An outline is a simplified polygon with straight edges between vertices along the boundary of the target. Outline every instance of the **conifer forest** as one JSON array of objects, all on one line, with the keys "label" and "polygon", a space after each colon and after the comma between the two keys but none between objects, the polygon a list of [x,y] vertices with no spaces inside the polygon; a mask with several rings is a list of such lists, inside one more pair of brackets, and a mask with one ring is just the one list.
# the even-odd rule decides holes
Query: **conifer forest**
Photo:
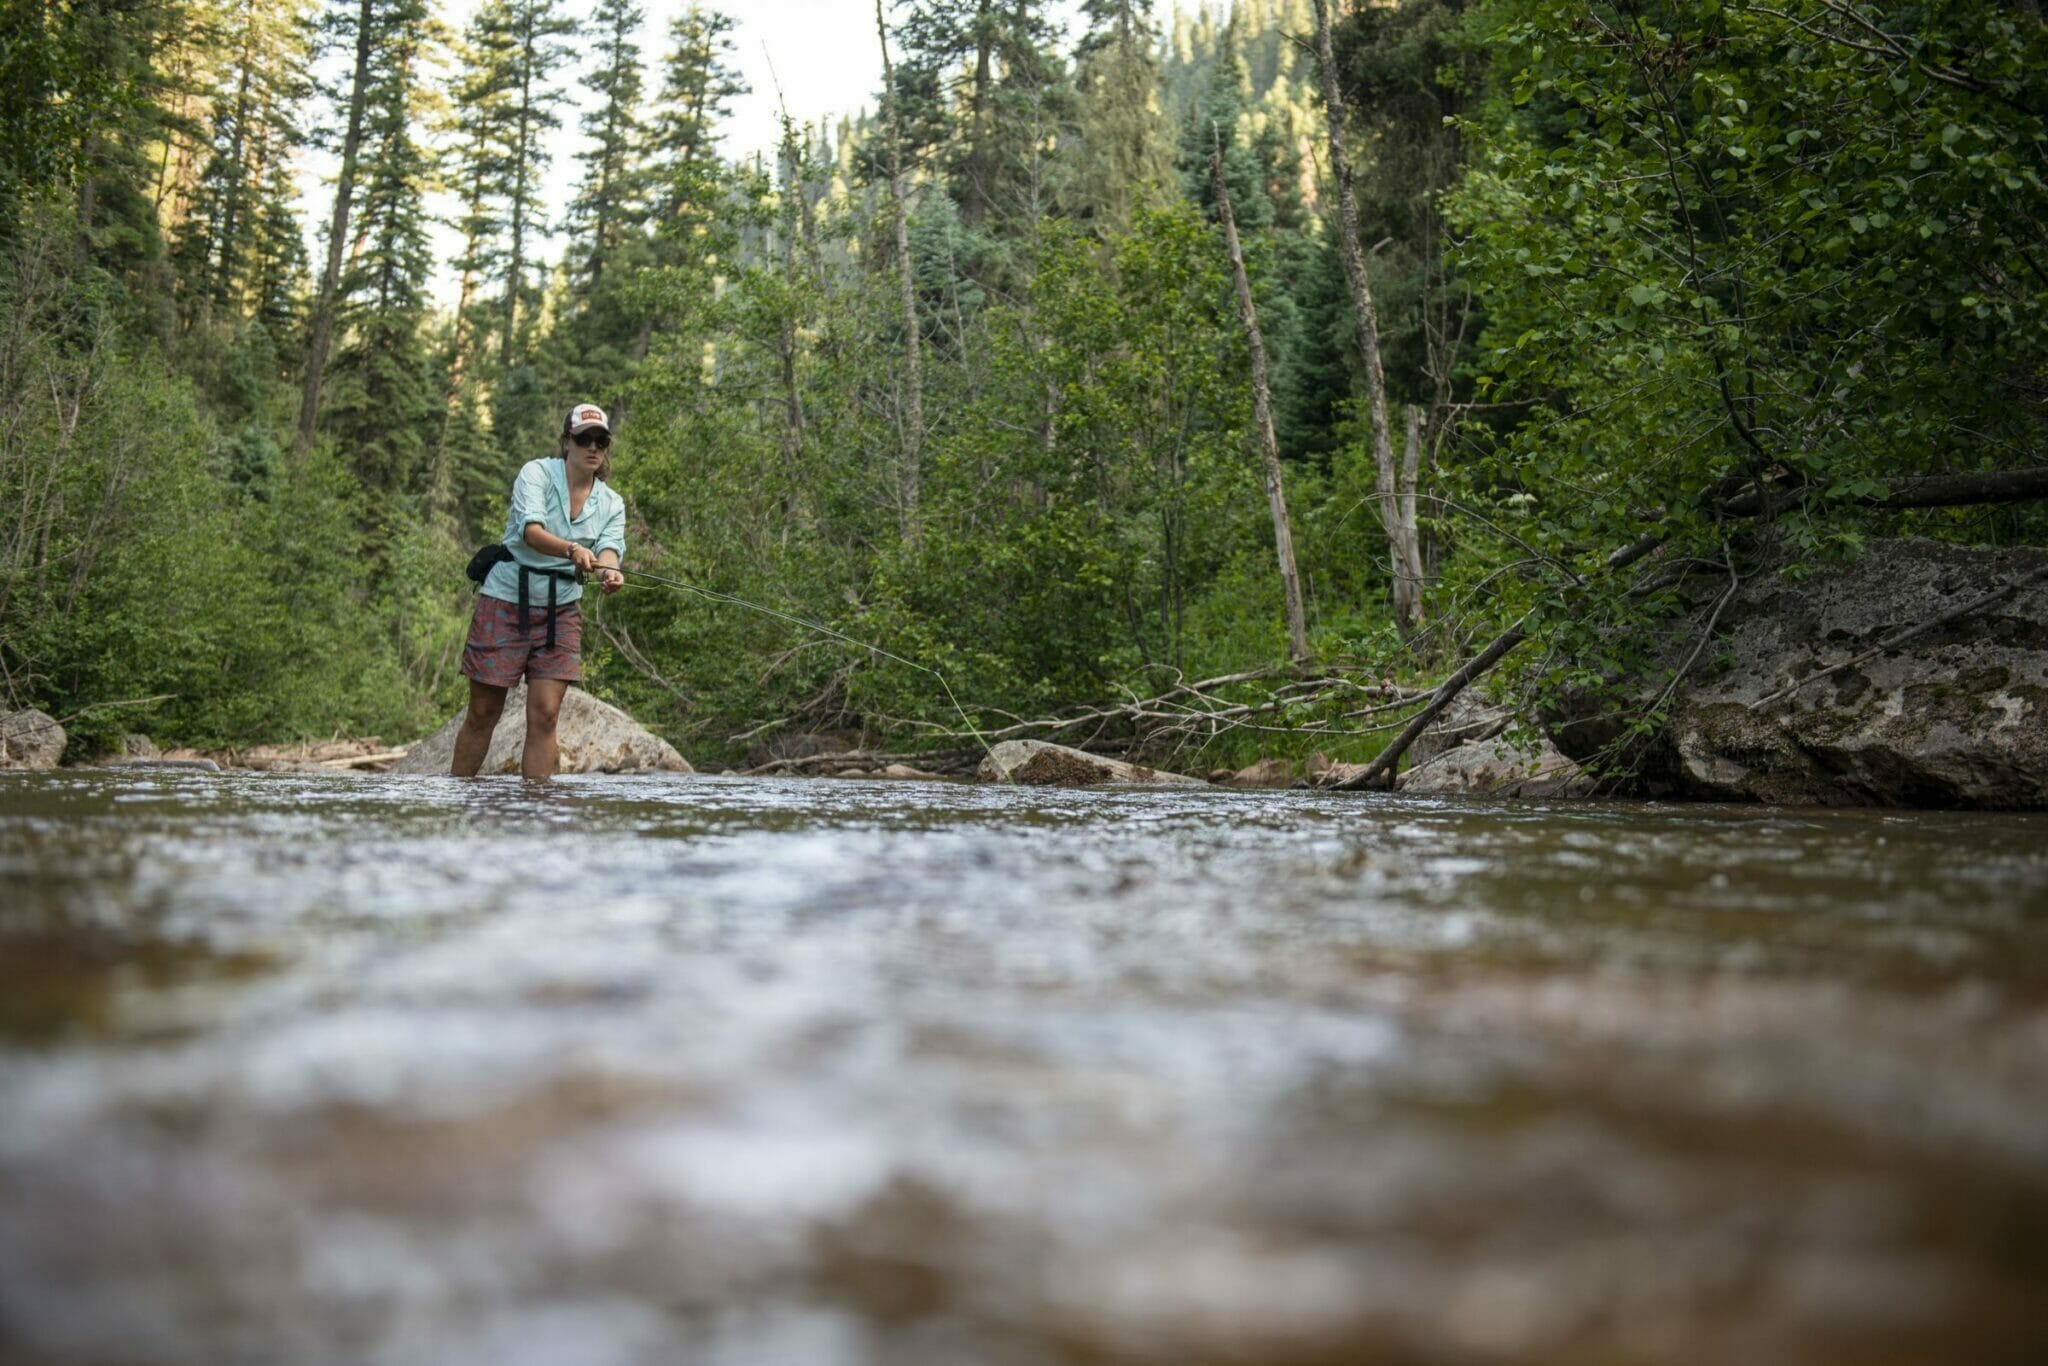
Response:
[{"label": "conifer forest", "polygon": [[1768,572],[1796,584],[1882,535],[2005,547],[2048,543],[2048,22],[2036,0],[1275,0],[1155,5],[1149,0],[880,0],[868,28],[884,75],[857,116],[785,123],[773,150],[731,148],[735,17],[708,4],[597,0],[5,0],[0,63],[0,702],[58,716],[86,750],[135,730],[203,747],[432,730],[462,705],[469,554],[500,534],[512,475],[554,445],[571,402],[603,404],[617,431],[610,480],[629,506],[629,565],[827,625],[886,654],[723,602],[638,581],[592,608],[588,685],[714,768],[777,733],[834,730],[904,754],[962,750],[973,730],[1189,753],[1184,766],[1313,751],[1369,762],[1458,671],[1540,697],[1664,666],[1638,643],[1717,584]]}]

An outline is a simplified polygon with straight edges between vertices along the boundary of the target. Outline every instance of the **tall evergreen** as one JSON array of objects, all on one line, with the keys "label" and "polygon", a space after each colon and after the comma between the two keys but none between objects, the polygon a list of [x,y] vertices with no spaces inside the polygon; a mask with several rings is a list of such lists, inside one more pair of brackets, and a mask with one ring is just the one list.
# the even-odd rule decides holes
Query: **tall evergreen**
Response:
[{"label": "tall evergreen", "polygon": [[302,451],[313,444],[318,428],[322,394],[340,300],[344,257],[361,171],[359,163],[368,129],[369,100],[379,72],[387,69],[391,50],[414,40],[427,18],[426,0],[335,0],[322,25],[327,42],[351,55],[350,72],[344,84],[331,92],[337,105],[340,161],[328,224],[325,263],[309,329],[306,364],[295,443]]},{"label": "tall evergreen", "polygon": [[422,120],[425,31],[417,27],[400,33],[378,55],[366,101],[366,139],[356,243],[340,286],[342,339],[333,364],[333,392],[327,425],[360,481],[372,490],[424,492],[432,480],[427,439],[434,410],[432,373],[421,332],[432,265],[425,197],[432,169],[430,156],[414,134]]},{"label": "tall evergreen", "polygon": [[223,15],[227,53],[212,100],[208,156],[195,188],[189,214],[177,230],[176,257],[189,321],[201,323],[217,314],[239,321],[275,302],[265,296],[269,266],[263,256],[276,253],[277,243],[265,240],[280,225],[264,220],[284,207],[276,198],[277,178],[300,141],[294,110],[307,91],[308,26],[301,0],[253,0]]},{"label": "tall evergreen", "polygon": [[582,130],[591,147],[583,159],[585,173],[570,208],[567,226],[572,240],[571,284],[586,295],[598,288],[616,250],[639,231],[648,211],[637,163],[646,134],[642,116],[643,81],[639,47],[635,39],[645,16],[634,0],[598,0],[590,23],[597,36],[597,63],[585,79],[602,100],[584,115]]},{"label": "tall evergreen", "polygon": [[1062,208],[1106,238],[1127,232],[1137,211],[1166,203],[1174,177],[1173,150],[1164,121],[1150,0],[1085,0],[1082,9],[1089,26],[1080,43],[1077,59],[1077,122],[1073,169],[1061,187]]},{"label": "tall evergreen", "polygon": [[653,194],[657,209],[657,228],[670,224],[695,195],[714,156],[719,123],[729,111],[731,100],[749,90],[732,63],[734,21],[728,14],[694,3],[670,23],[669,46],[663,65],[663,82],[648,136],[648,158],[656,183]]},{"label": "tall evergreen", "polygon": [[490,119],[482,131],[496,154],[486,165],[496,174],[485,180],[482,193],[500,203],[504,233],[499,337],[499,365],[510,366],[516,347],[523,346],[522,319],[530,325],[539,297],[538,278],[545,268],[534,256],[539,237],[548,229],[545,213],[545,175],[551,160],[544,136],[560,126],[559,92],[550,87],[550,79],[570,54],[565,38],[575,27],[553,0],[490,0],[478,12],[472,33],[478,65],[476,91],[488,101],[478,113]]}]

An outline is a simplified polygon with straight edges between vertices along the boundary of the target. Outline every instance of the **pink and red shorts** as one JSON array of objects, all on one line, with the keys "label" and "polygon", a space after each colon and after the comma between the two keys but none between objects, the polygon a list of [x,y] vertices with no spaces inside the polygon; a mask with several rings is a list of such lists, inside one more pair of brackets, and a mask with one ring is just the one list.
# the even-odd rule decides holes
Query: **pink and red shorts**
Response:
[{"label": "pink and red shorts", "polygon": [[575,604],[555,608],[554,649],[547,648],[549,609],[543,604],[529,607],[526,630],[520,630],[518,604],[479,594],[462,657],[461,674],[486,686],[513,687],[524,678],[580,682],[581,613]]}]

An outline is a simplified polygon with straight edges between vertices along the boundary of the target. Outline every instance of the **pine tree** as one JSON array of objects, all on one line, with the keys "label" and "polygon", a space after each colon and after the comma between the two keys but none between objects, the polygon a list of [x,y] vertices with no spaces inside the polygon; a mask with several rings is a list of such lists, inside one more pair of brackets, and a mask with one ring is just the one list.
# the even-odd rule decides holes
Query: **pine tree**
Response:
[{"label": "pine tree", "polygon": [[1150,18],[1151,0],[1085,0],[1082,10],[1090,25],[1081,42],[1077,58],[1078,134],[1073,173],[1062,186],[1061,207],[1105,238],[1127,232],[1137,211],[1164,205],[1174,178],[1173,151],[1166,132],[1160,100],[1160,75]]},{"label": "pine tree", "polygon": [[980,282],[1007,285],[1018,255],[1012,249],[1053,206],[1057,177],[1054,151],[1074,118],[1073,91],[1063,64],[1054,50],[1056,32],[1039,0],[919,0],[900,29],[905,50],[893,91],[904,154],[913,161],[934,159],[965,228],[983,243],[963,267]]},{"label": "pine tree", "polygon": [[421,332],[432,265],[424,198],[432,169],[430,158],[412,131],[424,122],[422,76],[425,30],[418,26],[398,34],[379,52],[366,102],[363,190],[357,241],[340,288],[343,341],[333,363],[334,391],[327,424],[362,484],[374,490],[425,492],[432,481],[427,442],[434,414],[433,379]]},{"label": "pine tree", "polygon": [[322,389],[330,354],[342,280],[343,259],[360,172],[359,160],[366,135],[368,104],[375,75],[394,44],[403,44],[419,31],[427,19],[424,0],[336,0],[325,22],[328,40],[352,52],[352,69],[345,91],[334,92],[341,108],[340,165],[328,227],[326,260],[310,326],[296,443],[301,452],[311,447],[317,433]]},{"label": "pine tree", "polygon": [[670,48],[664,63],[664,81],[648,140],[648,153],[656,176],[657,228],[668,225],[685,206],[713,158],[719,123],[729,111],[731,100],[749,89],[731,65],[733,19],[723,13],[694,3],[670,26]]},{"label": "pine tree", "polygon": [[177,228],[175,254],[190,323],[202,324],[217,313],[239,321],[260,307],[257,255],[259,240],[278,225],[263,221],[277,212],[274,178],[301,139],[292,114],[307,91],[308,28],[301,0],[253,0],[225,16],[227,55],[212,102],[208,157],[193,193],[189,216]]},{"label": "pine tree", "polygon": [[501,272],[503,219],[492,193],[506,178],[506,157],[497,135],[503,124],[507,92],[499,65],[490,58],[479,17],[473,19],[456,47],[461,69],[455,85],[452,118],[446,130],[452,141],[442,167],[443,178],[462,206],[452,225],[462,234],[461,246],[449,265],[459,277],[456,302],[442,350],[444,421],[440,447],[448,448],[449,425],[471,389],[482,381],[475,372],[480,360],[489,353],[490,316],[478,306],[478,293]]},{"label": "pine tree", "polygon": [[633,0],[599,0],[592,17],[601,63],[589,82],[603,101],[583,117],[582,130],[593,146],[584,160],[586,172],[571,207],[568,226],[575,245],[572,284],[586,294],[598,289],[613,254],[638,231],[647,214],[643,188],[634,173],[637,157],[646,135],[640,112],[643,89],[639,46],[634,39],[645,17]]},{"label": "pine tree", "polygon": [[486,183],[484,193],[502,202],[505,238],[498,364],[509,367],[521,342],[521,311],[538,302],[539,288],[535,278],[545,267],[531,256],[536,238],[547,229],[541,205],[545,172],[550,160],[544,144],[545,134],[561,125],[554,94],[547,81],[570,53],[563,39],[574,27],[553,0],[491,0],[478,13],[474,29],[476,47],[482,63],[481,93],[496,97],[486,107],[496,118],[486,132],[500,154],[493,163],[498,174],[495,184]]}]

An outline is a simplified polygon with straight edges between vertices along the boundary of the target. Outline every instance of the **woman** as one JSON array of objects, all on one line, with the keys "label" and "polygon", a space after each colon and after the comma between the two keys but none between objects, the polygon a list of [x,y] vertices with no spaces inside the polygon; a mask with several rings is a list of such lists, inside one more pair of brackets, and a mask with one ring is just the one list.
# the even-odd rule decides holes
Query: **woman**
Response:
[{"label": "woman", "polygon": [[550,781],[557,764],[556,725],[567,686],[580,680],[581,615],[577,603],[583,588],[576,575],[592,575],[607,595],[622,586],[624,503],[608,484],[610,432],[605,412],[593,404],[578,404],[566,418],[557,456],[529,461],[516,477],[502,540],[505,553],[482,580],[460,670],[470,681],[469,707],[454,748],[452,773],[472,777],[484,761],[509,688],[524,678],[528,682],[522,773],[527,780]]}]

